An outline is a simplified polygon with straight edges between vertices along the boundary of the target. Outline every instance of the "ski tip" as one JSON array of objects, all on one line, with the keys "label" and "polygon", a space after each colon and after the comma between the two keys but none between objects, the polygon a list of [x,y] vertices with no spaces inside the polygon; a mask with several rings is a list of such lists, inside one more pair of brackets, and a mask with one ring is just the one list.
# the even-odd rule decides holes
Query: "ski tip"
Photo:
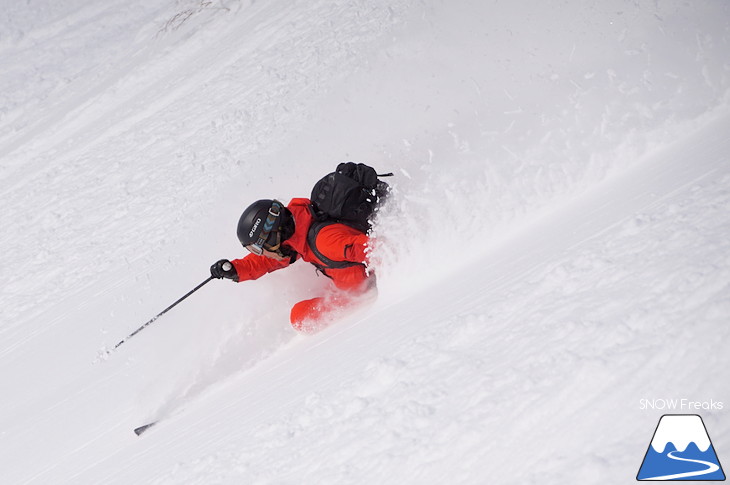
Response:
[{"label": "ski tip", "polygon": [[152,422],[134,429],[134,433],[138,436],[139,436],[151,427],[155,425],[156,423],[157,422]]}]

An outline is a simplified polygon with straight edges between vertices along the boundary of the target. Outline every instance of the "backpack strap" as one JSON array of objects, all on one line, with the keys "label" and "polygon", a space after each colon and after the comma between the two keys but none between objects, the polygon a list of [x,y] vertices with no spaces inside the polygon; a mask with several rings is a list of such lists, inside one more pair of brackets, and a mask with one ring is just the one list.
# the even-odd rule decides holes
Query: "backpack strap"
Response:
[{"label": "backpack strap", "polygon": [[320,252],[316,246],[316,240],[319,233],[324,227],[338,223],[335,221],[320,221],[314,220],[307,233],[307,243],[309,247],[315,255],[323,264],[323,265],[314,264],[323,274],[325,269],[340,269],[360,265],[364,266],[364,263],[348,261],[336,261],[327,257]]}]

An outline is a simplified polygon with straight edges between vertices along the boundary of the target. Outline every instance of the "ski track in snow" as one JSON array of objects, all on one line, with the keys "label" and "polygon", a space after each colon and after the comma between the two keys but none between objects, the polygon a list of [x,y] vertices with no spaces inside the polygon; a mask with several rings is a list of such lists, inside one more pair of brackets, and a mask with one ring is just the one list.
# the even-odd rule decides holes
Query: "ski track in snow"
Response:
[{"label": "ski track in snow", "polygon": [[[639,398],[681,397],[727,402],[730,289],[730,109],[730,6],[721,2],[569,2],[547,5],[500,2],[309,2],[254,1],[42,2],[9,4],[0,15],[0,194],[3,264],[0,268],[0,450],[4,482],[21,484],[50,483],[621,483],[634,477],[658,413],[638,410]],[[242,255],[232,231],[242,208],[256,198],[306,196],[313,183],[340,161],[352,159],[395,173],[393,196],[377,222],[375,253],[380,299],[313,337],[296,336],[286,323],[290,304],[320,293],[327,283],[299,264],[254,283],[213,282],[101,362],[93,359],[202,280],[214,260]],[[723,412],[703,412],[720,455],[730,447],[730,426]],[[161,422],[138,439],[131,429],[160,417]]]}]

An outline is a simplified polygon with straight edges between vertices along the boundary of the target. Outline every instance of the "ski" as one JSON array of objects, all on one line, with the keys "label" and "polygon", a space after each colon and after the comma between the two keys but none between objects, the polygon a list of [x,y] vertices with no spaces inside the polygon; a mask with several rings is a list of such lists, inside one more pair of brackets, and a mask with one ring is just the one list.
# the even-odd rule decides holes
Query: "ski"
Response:
[{"label": "ski", "polygon": [[157,420],[153,422],[149,423],[134,429],[134,433],[138,436],[139,436],[147,430],[156,424],[157,424]]}]

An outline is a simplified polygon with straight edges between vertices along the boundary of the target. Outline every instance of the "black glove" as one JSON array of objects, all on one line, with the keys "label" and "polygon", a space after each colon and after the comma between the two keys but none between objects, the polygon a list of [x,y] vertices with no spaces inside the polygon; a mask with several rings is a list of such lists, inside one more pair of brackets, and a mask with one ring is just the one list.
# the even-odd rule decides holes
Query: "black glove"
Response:
[{"label": "black glove", "polygon": [[238,276],[237,272],[235,268],[230,261],[226,259],[222,259],[212,265],[210,269],[212,277],[220,279],[225,278],[233,280],[238,282]]}]

